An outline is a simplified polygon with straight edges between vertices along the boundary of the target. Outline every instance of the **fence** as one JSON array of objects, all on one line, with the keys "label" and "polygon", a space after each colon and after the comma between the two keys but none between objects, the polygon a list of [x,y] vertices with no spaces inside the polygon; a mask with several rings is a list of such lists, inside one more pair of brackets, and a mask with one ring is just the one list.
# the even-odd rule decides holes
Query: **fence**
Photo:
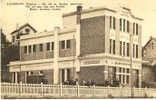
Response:
[{"label": "fence", "polygon": [[[81,86],[77,85],[73,86],[69,85],[58,85],[40,84],[25,84],[7,83],[1,83],[1,95],[4,96],[14,96],[18,95],[33,96],[98,96],[107,97],[111,96],[116,97],[130,97],[131,95],[131,88],[125,87],[110,87],[92,86]],[[133,88],[134,97],[145,97],[145,94],[148,97],[156,97],[156,89],[148,88]]]}]

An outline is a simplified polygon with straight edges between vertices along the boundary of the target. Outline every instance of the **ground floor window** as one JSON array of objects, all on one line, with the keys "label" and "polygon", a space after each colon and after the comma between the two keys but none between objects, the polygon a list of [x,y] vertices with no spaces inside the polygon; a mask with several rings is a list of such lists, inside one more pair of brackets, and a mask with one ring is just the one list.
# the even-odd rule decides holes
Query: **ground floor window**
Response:
[{"label": "ground floor window", "polygon": [[62,79],[60,79],[62,83],[67,82],[65,81],[70,81],[71,79],[71,71],[73,71],[69,68],[65,68],[67,69],[61,69],[60,73],[61,77],[60,78]]}]

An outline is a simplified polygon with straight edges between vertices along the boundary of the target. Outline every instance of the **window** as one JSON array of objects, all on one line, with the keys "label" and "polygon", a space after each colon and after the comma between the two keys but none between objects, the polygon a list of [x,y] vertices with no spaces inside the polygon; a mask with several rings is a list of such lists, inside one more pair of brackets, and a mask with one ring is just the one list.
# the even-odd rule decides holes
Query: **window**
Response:
[{"label": "window", "polygon": [[127,56],[129,56],[129,43],[127,43]]},{"label": "window", "polygon": [[43,71],[39,71],[39,74],[43,74]]},{"label": "window", "polygon": [[67,69],[67,79],[69,82],[70,78],[70,69]]},{"label": "window", "polygon": [[136,22],[136,35],[138,35],[138,24]]},{"label": "window", "polygon": [[18,33],[16,36],[16,39],[20,39],[20,35]]},{"label": "window", "polygon": [[33,75],[33,72],[30,72],[31,75]]},{"label": "window", "polygon": [[123,30],[125,33],[125,18],[123,21]]},{"label": "window", "polygon": [[50,49],[50,43],[48,41],[47,46],[47,51],[51,50]]},{"label": "window", "polygon": [[116,27],[115,28],[116,23],[115,20],[116,22],[115,17],[113,17],[113,27],[114,31]]},{"label": "window", "polygon": [[27,46],[24,46],[24,53],[27,53]]},{"label": "window", "polygon": [[125,73],[125,68],[123,68],[123,73]]},{"label": "window", "polygon": [[129,84],[129,76],[127,74],[126,83]]},{"label": "window", "polygon": [[138,58],[138,45],[136,45],[136,58]]},{"label": "window", "polygon": [[67,40],[67,48],[70,48],[71,46],[71,40]]},{"label": "window", "polygon": [[129,34],[129,21],[127,21],[127,31]]},{"label": "window", "polygon": [[43,51],[43,44],[39,44],[39,51]]},{"label": "window", "polygon": [[121,73],[122,68],[119,68],[119,72]]},{"label": "window", "polygon": [[135,23],[133,23],[133,34],[135,34]]},{"label": "window", "polygon": [[121,84],[121,75],[119,75],[119,80]]},{"label": "window", "polygon": [[63,68],[62,70],[62,82],[66,81],[65,80],[64,78],[65,74],[64,76],[65,73],[65,70]]},{"label": "window", "polygon": [[29,72],[26,72],[27,76],[29,75]]},{"label": "window", "polygon": [[125,56],[125,42],[123,42],[123,56]]},{"label": "window", "polygon": [[120,41],[120,54],[122,57],[122,41]]},{"label": "window", "polygon": [[112,16],[110,16],[110,28],[112,28]]},{"label": "window", "polygon": [[33,52],[36,52],[36,45],[33,45]]},{"label": "window", "polygon": [[52,44],[50,45],[52,45],[51,49],[54,50],[54,42],[52,42]]},{"label": "window", "polygon": [[15,42],[15,36],[12,36],[12,42]]},{"label": "window", "polygon": [[120,19],[120,31],[122,31],[122,19]]},{"label": "window", "polygon": [[129,73],[129,69],[127,69],[127,73]]},{"label": "window", "polygon": [[125,83],[125,75],[123,75],[123,83]]},{"label": "window", "polygon": [[26,33],[29,33],[30,31],[29,27],[28,29],[27,27],[25,30]]},{"label": "window", "polygon": [[115,40],[113,40],[113,54],[115,54]]},{"label": "window", "polygon": [[133,57],[135,57],[135,44],[133,44]]},{"label": "window", "polygon": [[110,53],[111,55],[112,45],[112,39],[110,39]]},{"label": "window", "polygon": [[29,49],[28,47],[29,50],[29,53],[31,53],[31,45],[29,45]]},{"label": "window", "polygon": [[65,40],[61,41],[61,49],[65,49],[65,41],[63,41]]}]

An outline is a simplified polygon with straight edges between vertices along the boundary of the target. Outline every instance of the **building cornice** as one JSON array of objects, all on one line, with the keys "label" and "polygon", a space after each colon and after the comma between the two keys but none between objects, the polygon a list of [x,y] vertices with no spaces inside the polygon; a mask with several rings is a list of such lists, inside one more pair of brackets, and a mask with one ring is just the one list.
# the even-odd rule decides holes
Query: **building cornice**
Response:
[{"label": "building cornice", "polygon": [[[97,54],[90,54],[83,56],[79,57],[80,60],[87,59],[98,59],[105,58],[108,59],[106,58],[112,59],[116,59],[124,61],[130,61],[130,57],[125,57],[114,55],[112,55],[104,53],[99,53]],[[142,59],[134,59],[133,57],[133,62],[135,62],[142,63]]]},{"label": "building cornice", "polygon": [[[80,14],[84,14],[98,11],[105,10],[110,11],[115,13],[116,11],[112,9],[106,8],[102,7],[104,8],[98,8],[86,9],[82,10],[82,13]],[[72,12],[63,14],[63,17],[66,17],[76,15],[78,13],[76,11]]]},{"label": "building cornice", "polygon": [[[82,10],[81,14],[85,14],[93,12],[105,10],[108,11],[115,13],[118,13],[118,11],[116,10],[105,7],[102,7],[98,8],[94,8],[86,9]],[[124,7],[120,7],[123,9],[127,10],[132,18],[142,21],[143,21],[143,19],[135,16],[132,14],[131,9]],[[67,17],[77,15],[77,11],[72,11],[74,12],[65,13],[64,12],[63,17]]]},{"label": "building cornice", "polygon": [[[44,38],[44,37],[54,36],[54,31],[46,32],[42,34],[42,33],[36,34],[36,33],[33,36],[28,36],[28,35],[26,36],[26,35],[20,39],[22,42],[23,40],[36,39],[36,38]],[[59,31],[58,35],[68,34],[68,33],[73,33],[73,32],[76,32],[76,29],[74,28],[74,29],[63,29]],[[45,34],[45,33],[48,33],[48,34]],[[49,34],[50,33],[50,34]],[[35,35],[36,34],[36,35]]]}]

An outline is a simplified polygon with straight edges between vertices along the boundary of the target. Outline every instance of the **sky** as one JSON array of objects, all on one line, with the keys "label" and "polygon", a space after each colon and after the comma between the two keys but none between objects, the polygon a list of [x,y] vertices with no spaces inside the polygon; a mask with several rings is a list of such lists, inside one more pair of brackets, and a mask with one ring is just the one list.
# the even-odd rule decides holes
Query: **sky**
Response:
[{"label": "sky", "polygon": [[156,5],[156,0],[2,0],[1,7],[1,11],[2,13],[0,17],[0,21],[3,22],[0,24],[4,32],[9,40],[11,40],[10,33],[18,27],[23,24],[28,23],[34,27],[38,32],[41,32],[45,30],[50,31],[56,26],[60,26],[61,27],[63,25],[62,20],[62,13],[64,13],[74,11],[76,10],[76,5],[70,6],[65,6],[62,10],[54,11],[56,10],[46,11],[31,11],[28,9],[23,5],[7,5],[7,3],[16,3],[14,2],[21,3],[26,3],[39,2],[43,2],[48,3],[46,2],[55,3],[60,3],[58,2],[65,3],[81,3],[83,4],[83,8],[98,7],[102,7],[102,6],[106,7],[110,7],[116,9],[120,6],[124,6],[130,8],[135,16],[136,16],[141,18],[145,20],[142,23],[142,45],[146,45],[145,44],[150,38],[150,36],[156,37],[156,8],[155,3]]}]

